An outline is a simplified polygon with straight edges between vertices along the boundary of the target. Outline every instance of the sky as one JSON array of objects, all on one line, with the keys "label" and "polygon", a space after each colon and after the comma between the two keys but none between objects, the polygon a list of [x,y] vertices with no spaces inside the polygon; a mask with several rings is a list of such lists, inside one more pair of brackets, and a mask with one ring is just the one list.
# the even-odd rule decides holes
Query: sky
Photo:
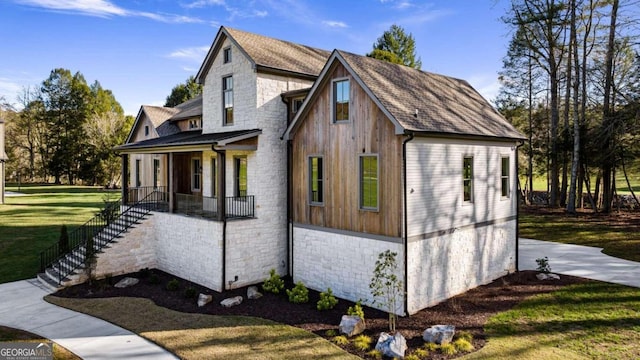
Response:
[{"label": "sky", "polygon": [[465,79],[489,100],[494,99],[499,89],[497,78],[510,38],[509,28],[499,20],[508,6],[507,0],[439,0],[429,1],[407,0],[238,0],[0,0],[0,97],[20,109],[18,98],[25,88],[38,88],[54,68],[63,68],[82,73],[89,84],[97,80],[105,88],[111,90],[128,115],[136,115],[141,105],[163,105],[172,88],[197,72],[221,25],[328,50],[339,49],[363,55],[370,51],[377,38],[394,23],[401,26],[415,38],[417,55],[422,59],[422,70]]}]

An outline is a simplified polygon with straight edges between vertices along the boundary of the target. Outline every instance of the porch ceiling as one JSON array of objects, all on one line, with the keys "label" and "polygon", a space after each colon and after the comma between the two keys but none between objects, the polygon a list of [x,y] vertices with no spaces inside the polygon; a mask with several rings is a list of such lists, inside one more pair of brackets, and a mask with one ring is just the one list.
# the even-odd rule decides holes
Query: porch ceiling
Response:
[{"label": "porch ceiling", "polygon": [[232,144],[235,142],[256,137],[262,133],[262,129],[253,129],[249,130],[244,130],[220,133],[213,133],[203,134],[201,130],[196,130],[186,131],[171,135],[118,146],[115,150],[121,153],[139,153],[178,152],[196,150],[210,150],[212,146],[216,145],[224,147]]}]

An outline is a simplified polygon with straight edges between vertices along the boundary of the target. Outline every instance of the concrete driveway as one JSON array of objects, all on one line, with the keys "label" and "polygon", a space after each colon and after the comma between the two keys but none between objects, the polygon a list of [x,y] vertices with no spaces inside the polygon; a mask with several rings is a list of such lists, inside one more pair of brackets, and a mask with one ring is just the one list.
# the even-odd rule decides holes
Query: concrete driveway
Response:
[{"label": "concrete driveway", "polygon": [[640,263],[617,258],[603,254],[601,248],[567,244],[520,238],[519,243],[519,270],[536,270],[537,266],[535,259],[548,257],[552,273],[565,274],[640,288]]},{"label": "concrete driveway", "polygon": [[25,330],[52,340],[84,359],[177,359],[174,355],[153,343],[129,331],[102,320],[87,315],[62,308],[44,301],[43,297],[49,293],[36,279],[0,284],[0,325]]}]

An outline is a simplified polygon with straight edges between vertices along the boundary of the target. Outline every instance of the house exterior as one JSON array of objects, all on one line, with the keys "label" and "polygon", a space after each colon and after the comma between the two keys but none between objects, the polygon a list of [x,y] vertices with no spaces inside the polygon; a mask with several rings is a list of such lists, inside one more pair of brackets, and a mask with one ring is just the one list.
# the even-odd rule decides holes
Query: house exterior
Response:
[{"label": "house exterior", "polygon": [[369,284],[378,254],[386,250],[397,252],[398,276],[405,286],[405,298],[397,300],[399,314],[412,313],[516,270],[517,191],[516,166],[517,147],[523,136],[465,81],[459,80],[336,50],[331,56],[284,135],[291,143],[293,277],[319,291],[331,287],[337,296],[354,300],[371,298]]},{"label": "house exterior", "polygon": [[8,158],[5,151],[5,124],[3,119],[0,119],[0,204],[4,204],[5,198],[5,176],[6,162]]},{"label": "house exterior", "polygon": [[330,287],[337,296],[354,301],[361,299],[374,306],[368,287],[378,254],[388,249],[398,254],[398,277],[406,287],[395,312],[409,314],[516,270],[517,209],[516,148],[523,137],[466,82],[340,51],[330,52],[221,26],[195,80],[204,85],[202,96],[173,108],[142,106],[126,143],[118,147],[123,163],[123,205],[153,209],[150,215],[102,251],[98,257],[95,274],[101,276],[122,274],[147,267],[160,269],[218,291],[263,282],[271,268],[320,292]]}]

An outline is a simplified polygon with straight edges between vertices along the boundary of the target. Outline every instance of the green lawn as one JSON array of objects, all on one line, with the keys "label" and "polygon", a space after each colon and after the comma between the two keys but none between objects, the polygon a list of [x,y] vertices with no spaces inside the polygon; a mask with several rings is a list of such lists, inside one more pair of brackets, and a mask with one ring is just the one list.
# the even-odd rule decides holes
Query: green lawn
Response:
[{"label": "green lawn", "polygon": [[[34,186],[23,186],[19,189],[24,196],[6,197],[5,205],[0,205],[0,259],[0,283],[35,277],[39,266],[39,253],[56,242],[59,236],[61,224],[66,224],[71,232],[74,227],[82,224],[94,216],[103,203],[103,199],[107,192],[95,187],[63,186],[52,186],[48,185]],[[17,192],[18,188],[14,186],[8,186],[7,190]]]},{"label": "green lawn", "polygon": [[[45,339],[40,336],[24,331],[3,326],[0,325],[0,342],[37,342],[37,343],[50,341],[49,339]],[[81,360],[80,358],[65,348],[53,342],[53,359],[58,360]]]},{"label": "green lawn", "polygon": [[[624,194],[630,194],[624,175],[621,172],[616,175],[616,185],[617,193],[621,195]],[[547,178],[543,176],[534,176],[533,181],[533,187],[534,191],[547,191]],[[640,174],[633,174],[629,173],[629,178],[632,188],[634,192],[638,196],[640,196]],[[520,184],[524,187],[528,178],[520,176]],[[591,187],[592,193],[595,189],[595,176],[591,182]]]},{"label": "green lawn", "polygon": [[514,308],[491,318],[485,327],[488,337],[488,343],[483,349],[463,359],[556,359],[560,360],[577,359],[640,359],[640,289],[599,282],[588,282],[581,284],[570,286],[549,294],[537,295],[521,303]]}]

